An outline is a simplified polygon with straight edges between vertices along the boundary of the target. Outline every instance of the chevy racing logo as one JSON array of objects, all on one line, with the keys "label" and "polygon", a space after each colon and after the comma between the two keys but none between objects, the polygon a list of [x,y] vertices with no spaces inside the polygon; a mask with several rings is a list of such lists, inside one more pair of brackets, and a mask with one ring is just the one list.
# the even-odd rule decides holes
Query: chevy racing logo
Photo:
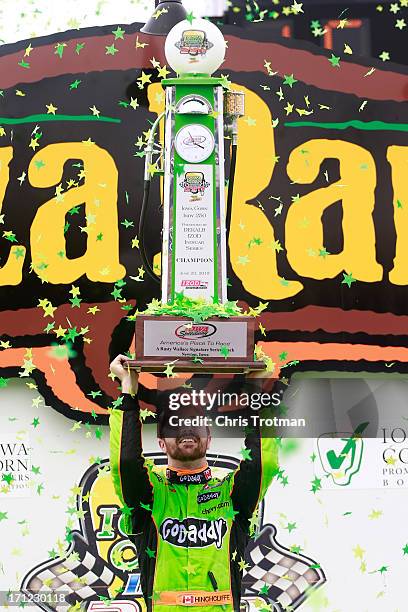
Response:
[{"label": "chevy racing logo", "polygon": [[168,518],[161,523],[159,530],[160,534],[163,540],[178,547],[206,547],[215,544],[217,549],[221,549],[223,538],[227,531],[227,524],[224,519],[208,520],[199,519],[194,517],[187,517],[181,521],[175,518]]}]

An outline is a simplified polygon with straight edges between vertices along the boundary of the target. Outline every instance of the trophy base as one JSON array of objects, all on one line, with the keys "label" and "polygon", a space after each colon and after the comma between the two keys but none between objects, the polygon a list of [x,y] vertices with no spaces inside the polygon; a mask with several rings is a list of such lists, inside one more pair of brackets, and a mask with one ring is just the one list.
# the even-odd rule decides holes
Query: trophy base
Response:
[{"label": "trophy base", "polygon": [[243,373],[267,369],[264,362],[254,360],[254,320],[248,317],[241,316],[226,318],[212,317],[200,323],[196,323],[185,317],[164,315],[159,317],[150,315],[139,315],[136,320],[136,347],[135,359],[126,361],[125,366],[140,372],[163,373],[167,370],[167,364],[171,364],[174,372],[237,373]]},{"label": "trophy base", "polygon": [[[180,359],[172,363],[172,371],[176,373],[180,372],[187,373],[205,373],[220,374],[218,373],[245,374],[254,371],[261,371],[266,369],[265,363],[258,361],[247,361],[249,362],[227,360],[213,361],[203,361],[203,363],[196,363]],[[151,360],[129,360],[124,363],[125,368],[129,367],[129,369],[139,372],[159,373],[163,373],[167,370],[167,365],[157,361]]]}]

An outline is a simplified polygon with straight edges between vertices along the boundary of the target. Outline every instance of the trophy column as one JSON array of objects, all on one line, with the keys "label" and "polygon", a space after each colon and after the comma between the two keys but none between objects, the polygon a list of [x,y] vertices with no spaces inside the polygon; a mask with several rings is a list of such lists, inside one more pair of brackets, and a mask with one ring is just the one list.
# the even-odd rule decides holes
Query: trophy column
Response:
[{"label": "trophy column", "polygon": [[205,78],[166,79],[166,108],[164,198],[164,215],[162,261],[162,302],[172,303],[178,292],[194,299],[200,298],[222,304],[227,300],[226,279],[226,250],[223,99],[223,90],[219,79]]},{"label": "trophy column", "polygon": [[[173,371],[191,372],[195,371],[240,373],[265,368],[265,363],[254,360],[254,319],[240,314],[240,309],[227,300],[227,270],[224,138],[225,127],[232,140],[233,148],[236,152],[237,118],[244,114],[242,93],[224,91],[224,79],[211,76],[223,62],[226,44],[221,31],[209,21],[194,18],[177,23],[166,37],[165,50],[168,63],[178,73],[177,77],[161,81],[166,90],[164,161],[164,214],[162,240],[162,258],[161,301],[160,306],[136,317],[136,359],[128,362],[129,367],[152,372],[163,372],[171,362]],[[146,153],[146,168],[150,167],[156,121]],[[193,317],[202,304],[207,312],[215,312],[217,316]],[[228,109],[225,116],[224,101]]]}]

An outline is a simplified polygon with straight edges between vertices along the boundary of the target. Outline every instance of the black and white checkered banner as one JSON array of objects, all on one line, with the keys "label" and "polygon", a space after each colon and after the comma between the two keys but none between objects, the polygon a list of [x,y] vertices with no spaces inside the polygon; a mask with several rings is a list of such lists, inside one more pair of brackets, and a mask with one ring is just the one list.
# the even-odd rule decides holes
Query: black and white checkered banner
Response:
[{"label": "black and white checkered banner", "polygon": [[249,567],[243,577],[242,590],[244,597],[262,597],[269,603],[273,603],[276,611],[294,610],[299,607],[310,593],[310,589],[319,587],[326,582],[324,572],[316,562],[300,553],[294,552],[280,545],[276,540],[276,528],[272,525],[265,525],[257,536],[248,546],[245,559]]}]

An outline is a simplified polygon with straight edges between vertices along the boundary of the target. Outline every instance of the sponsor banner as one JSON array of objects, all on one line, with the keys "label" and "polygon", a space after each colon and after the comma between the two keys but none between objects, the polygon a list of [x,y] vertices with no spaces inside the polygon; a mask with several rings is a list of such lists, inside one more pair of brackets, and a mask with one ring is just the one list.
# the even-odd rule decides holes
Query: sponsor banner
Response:
[{"label": "sponsor banner", "polygon": [[144,356],[149,357],[181,357],[199,354],[201,358],[220,358],[221,347],[228,347],[228,356],[236,358],[245,358],[247,354],[247,325],[245,321],[241,322],[232,321],[212,323],[206,322],[180,325],[180,321],[152,320],[144,320]]},{"label": "sponsor banner", "polygon": [[348,487],[352,489],[397,489],[408,488],[408,431],[401,427],[383,428],[383,438],[359,438],[350,433],[344,433],[340,439],[337,434],[324,434],[317,439],[315,444],[316,464],[316,475],[321,481],[322,489],[337,489],[343,487]]},{"label": "sponsor banner", "polygon": [[214,294],[214,219],[213,196],[214,187],[213,166],[209,164],[184,164],[182,173],[177,175],[176,184],[176,204],[175,225],[173,229],[175,240],[175,291],[196,298],[204,298],[210,300]]},{"label": "sponsor banner", "polygon": [[31,450],[27,433],[21,431],[20,433],[11,435],[0,435],[0,491],[10,497],[31,497],[30,481],[31,467]]}]

